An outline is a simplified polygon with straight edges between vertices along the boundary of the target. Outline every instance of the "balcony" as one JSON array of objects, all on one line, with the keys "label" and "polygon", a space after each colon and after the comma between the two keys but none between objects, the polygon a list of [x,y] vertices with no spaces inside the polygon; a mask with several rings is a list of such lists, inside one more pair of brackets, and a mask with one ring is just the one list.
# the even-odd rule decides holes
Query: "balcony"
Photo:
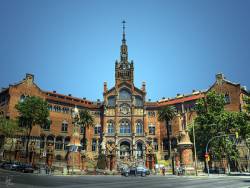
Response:
[{"label": "balcony", "polygon": [[105,136],[115,136],[115,133],[106,133]]},{"label": "balcony", "polygon": [[138,137],[144,137],[146,135],[143,133],[136,133],[135,136]]},{"label": "balcony", "polygon": [[119,133],[118,136],[132,136],[132,133]]}]

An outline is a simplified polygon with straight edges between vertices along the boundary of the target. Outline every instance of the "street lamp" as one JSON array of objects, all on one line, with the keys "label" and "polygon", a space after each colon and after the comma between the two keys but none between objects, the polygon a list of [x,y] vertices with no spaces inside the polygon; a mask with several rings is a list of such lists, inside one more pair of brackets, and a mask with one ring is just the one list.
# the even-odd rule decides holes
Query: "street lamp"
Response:
[{"label": "street lamp", "polygon": [[209,175],[210,171],[209,173],[208,159],[209,155],[208,154],[208,147],[210,142],[216,138],[224,137],[233,136],[231,135],[236,136],[237,139],[238,135],[238,132],[233,133],[235,134],[223,134],[216,136],[212,137],[207,143],[206,148],[206,155],[205,153],[207,167],[208,177]]},{"label": "street lamp", "polygon": [[195,162],[195,170],[196,176],[198,176],[197,165],[197,159],[196,146],[195,134],[195,130],[194,123],[193,121],[193,128],[192,126],[193,130],[193,140],[194,148]]},{"label": "street lamp", "polygon": [[75,160],[74,162],[75,158],[74,160],[75,156],[74,153],[78,152],[78,147],[81,147],[80,141],[79,136],[80,138],[79,131],[79,125],[78,127],[79,119],[79,111],[77,107],[75,107],[72,112],[72,120],[73,128],[72,135],[70,141],[70,143],[66,146],[69,146],[69,152],[72,152],[72,175],[74,172],[74,166]]}]

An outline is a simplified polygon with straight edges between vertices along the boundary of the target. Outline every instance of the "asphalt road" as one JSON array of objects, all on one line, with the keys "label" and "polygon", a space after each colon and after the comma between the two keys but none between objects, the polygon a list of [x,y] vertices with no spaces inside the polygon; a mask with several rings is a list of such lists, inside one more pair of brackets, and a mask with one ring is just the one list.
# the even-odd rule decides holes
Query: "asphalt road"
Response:
[{"label": "asphalt road", "polygon": [[140,177],[104,176],[57,176],[45,175],[25,174],[17,172],[12,172],[0,169],[0,187],[3,188],[7,187],[14,188],[28,188],[45,187],[68,188],[99,188],[103,187],[114,188],[164,188],[172,187],[171,188],[179,187],[192,188],[210,188],[214,187],[219,188],[250,188],[250,176],[241,177],[221,176],[203,177],[183,176],[181,177],[169,175],[170,176],[154,176]]}]

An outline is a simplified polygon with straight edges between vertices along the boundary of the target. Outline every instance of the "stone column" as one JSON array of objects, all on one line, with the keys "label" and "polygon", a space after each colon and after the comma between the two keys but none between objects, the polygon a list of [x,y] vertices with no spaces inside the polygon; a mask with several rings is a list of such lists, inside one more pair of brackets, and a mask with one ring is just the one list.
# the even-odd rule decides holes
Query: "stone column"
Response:
[{"label": "stone column", "polygon": [[97,148],[96,147],[96,152],[99,153],[99,139],[97,139],[96,142],[96,146]]},{"label": "stone column", "polygon": [[181,163],[185,166],[193,166],[193,162],[192,151],[193,144],[191,142],[189,137],[188,132],[184,131],[182,131],[181,135],[181,139],[179,143],[178,144],[178,148],[180,152],[180,157]]}]

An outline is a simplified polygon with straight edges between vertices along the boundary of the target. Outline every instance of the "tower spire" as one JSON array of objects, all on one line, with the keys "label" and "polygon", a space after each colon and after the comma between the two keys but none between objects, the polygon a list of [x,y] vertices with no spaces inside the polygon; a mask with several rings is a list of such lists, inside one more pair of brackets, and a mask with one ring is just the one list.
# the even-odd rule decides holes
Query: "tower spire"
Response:
[{"label": "tower spire", "polygon": [[126,26],[125,28],[126,21],[124,19],[122,22],[123,26],[122,24],[123,28],[123,33],[122,42],[120,56],[121,54],[121,61],[125,63],[127,63],[128,57],[127,47],[126,42],[125,34],[125,30]]},{"label": "tower spire", "polygon": [[125,30],[126,26],[125,28],[126,21],[124,20],[122,21],[123,27],[123,37],[122,41],[124,45],[126,43],[125,34]]}]

